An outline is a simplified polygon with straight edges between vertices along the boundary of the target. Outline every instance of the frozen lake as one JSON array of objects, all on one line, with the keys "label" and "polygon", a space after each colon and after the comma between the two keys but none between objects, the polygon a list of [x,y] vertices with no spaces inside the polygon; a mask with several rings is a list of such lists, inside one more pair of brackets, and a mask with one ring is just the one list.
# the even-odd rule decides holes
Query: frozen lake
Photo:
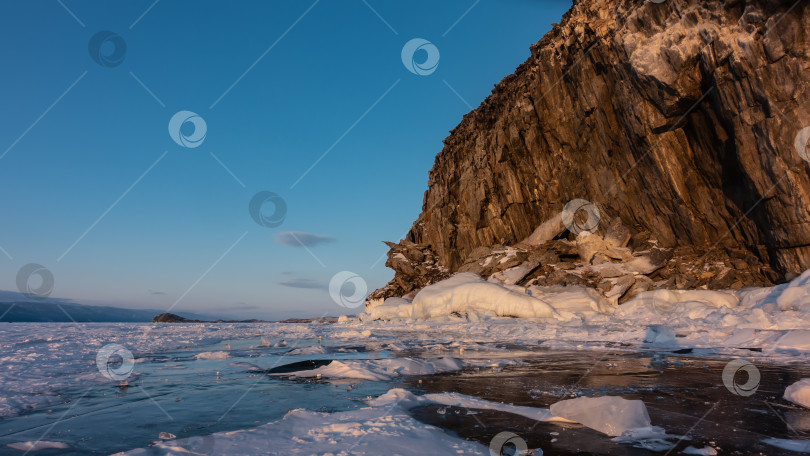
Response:
[{"label": "frozen lake", "polygon": [[[2,327],[2,395],[6,407],[0,425],[0,454],[25,454],[7,446],[41,440],[68,447],[41,449],[28,454],[107,454],[147,447],[163,433],[192,439],[175,448],[175,454],[241,454],[233,439],[212,433],[251,429],[282,420],[294,409],[324,413],[316,417],[326,423],[341,423],[357,411],[372,410],[375,419],[395,418],[384,430],[404,441],[436,427],[447,437],[449,447],[461,445],[458,454],[482,454],[495,436],[507,430],[521,437],[530,449],[541,448],[545,454],[680,454],[688,447],[699,449],[715,448],[718,454],[798,454],[762,443],[766,438],[810,439],[810,411],[781,399],[786,386],[810,375],[810,367],[802,356],[783,356],[772,364],[772,354],[740,349],[731,354],[705,348],[648,348],[642,344],[608,341],[553,346],[520,336],[521,327],[531,322],[504,320],[488,341],[471,331],[464,336],[462,324],[450,323],[420,330],[408,325],[306,324],[139,325],[127,324],[7,324]],[[580,396],[616,396],[644,401],[652,424],[666,430],[668,450],[639,448],[656,443],[655,439],[622,442],[581,424],[540,421],[496,408],[501,403],[546,410],[553,403]],[[328,438],[313,434],[313,416],[307,415],[292,434],[300,433],[302,454],[322,454],[326,448],[335,454],[361,454],[383,441],[365,437],[362,427],[376,428],[367,415],[356,420],[360,427]],[[369,409],[369,401],[399,387],[416,394],[459,393],[496,404],[488,409],[444,403],[419,403],[393,414],[396,403]],[[753,361],[761,378],[751,396],[736,394],[724,386],[723,371],[730,359],[744,355]],[[102,375],[96,365],[99,348],[113,342],[132,350],[134,362],[124,381]],[[261,440],[265,454],[290,454],[276,447],[289,429],[268,428],[265,433],[243,440],[242,453]],[[414,439],[414,454],[446,454],[447,450],[427,438]],[[132,454],[167,454],[165,444]],[[109,364],[115,373],[123,364],[114,355]],[[319,366],[320,376],[300,372]]]}]

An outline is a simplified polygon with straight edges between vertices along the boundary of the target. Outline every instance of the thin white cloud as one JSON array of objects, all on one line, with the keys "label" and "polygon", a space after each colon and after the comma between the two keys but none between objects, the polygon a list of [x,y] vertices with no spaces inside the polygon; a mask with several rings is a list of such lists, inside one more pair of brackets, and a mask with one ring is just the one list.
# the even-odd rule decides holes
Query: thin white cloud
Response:
[{"label": "thin white cloud", "polygon": [[323,243],[334,242],[335,238],[331,236],[295,231],[287,231],[279,233],[275,236],[276,241],[281,244],[293,247],[311,247]]},{"label": "thin white cloud", "polygon": [[286,287],[308,289],[320,289],[325,290],[329,287],[325,284],[315,280],[307,278],[294,278],[278,282],[278,284]]}]

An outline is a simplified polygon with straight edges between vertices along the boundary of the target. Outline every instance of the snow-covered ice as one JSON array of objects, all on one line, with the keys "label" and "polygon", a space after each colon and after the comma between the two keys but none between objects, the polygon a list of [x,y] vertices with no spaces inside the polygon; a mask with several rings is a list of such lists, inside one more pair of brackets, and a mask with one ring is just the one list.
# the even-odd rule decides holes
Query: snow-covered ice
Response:
[{"label": "snow-covered ice", "polygon": [[[776,360],[805,359],[810,352],[810,270],[790,282],[773,287],[736,290],[656,290],[642,293],[623,305],[613,306],[593,290],[580,286],[557,287],[521,287],[496,280],[485,281],[473,273],[459,273],[448,279],[424,288],[410,301],[400,298],[390,298],[361,316],[360,320],[344,320],[346,324],[374,328],[377,320],[389,321],[379,327],[390,330],[409,323],[433,329],[453,323],[466,324],[470,335],[478,333],[478,327],[486,327],[493,340],[513,339],[512,335],[520,325],[526,329],[521,333],[525,339],[553,340],[555,344],[571,344],[581,347],[589,345],[604,346],[604,342],[618,342],[641,346],[645,344],[657,347],[708,348],[724,354],[742,348],[757,348]],[[511,328],[497,317],[521,317]]]},{"label": "snow-covered ice", "polygon": [[374,381],[386,381],[398,376],[415,375],[428,375],[445,372],[457,371],[462,369],[464,363],[459,360],[451,358],[445,358],[429,360],[422,360],[406,358],[353,361],[340,361],[336,360],[325,366],[310,370],[287,373],[275,375],[302,377],[321,377],[335,379],[362,379]]},{"label": "snow-covered ice", "polygon": [[810,453],[810,440],[783,439],[777,438],[770,438],[762,440],[764,443],[779,448],[799,453]]},{"label": "snow-covered ice", "polygon": [[[100,373],[95,358],[101,347],[118,343],[133,353],[134,369],[128,380],[130,399],[145,384],[150,387],[186,370],[189,378],[204,377],[222,387],[238,375],[261,380],[306,385],[325,385],[345,391],[359,391],[358,382],[393,384],[383,391],[375,390],[363,409],[333,411],[284,409],[264,421],[244,425],[242,430],[214,433],[212,438],[176,439],[156,444],[155,451],[171,452],[181,447],[214,441],[219,445],[253,445],[273,434],[287,435],[305,424],[321,430],[299,435],[301,445],[308,442],[326,452],[328,440],[343,444],[373,428],[388,435],[395,446],[420,449],[423,440],[436,448],[479,454],[482,447],[420,422],[409,416],[407,404],[456,407],[514,414],[549,424],[570,419],[615,437],[614,442],[647,448],[670,449],[674,440],[651,422],[643,404],[599,393],[539,407],[499,403],[452,391],[415,393],[401,385],[415,382],[412,377],[438,374],[467,377],[522,367],[522,360],[543,350],[560,351],[610,350],[634,353],[657,352],[644,366],[656,364],[656,373],[669,365],[666,356],[675,351],[701,356],[745,358],[756,364],[802,365],[810,361],[810,271],[789,283],[770,288],[718,291],[658,291],[646,293],[619,307],[613,306],[591,290],[578,287],[525,288],[495,280],[487,281],[470,274],[461,274],[422,290],[413,301],[393,297],[359,317],[343,317],[338,323],[196,324],[3,324],[0,328],[0,415],[7,418],[64,404],[66,389],[98,387],[105,394],[127,396],[120,385]],[[310,371],[297,367],[279,376],[267,376],[263,371],[281,363],[307,360],[331,360]],[[807,406],[808,386],[804,381],[785,389],[785,399]],[[767,440],[768,445],[803,449],[801,440]],[[370,414],[394,408],[394,415],[376,421]],[[376,438],[369,433],[357,448],[372,448]],[[709,452],[708,441],[691,442],[695,451]],[[330,426],[342,421],[359,424],[340,429]],[[713,386],[728,394],[719,376]],[[28,435],[10,443],[35,442]],[[790,423],[799,423],[803,417],[787,416]],[[607,402],[588,406],[576,405],[590,401]],[[165,394],[173,401],[170,387]]]},{"label": "snow-covered ice", "polygon": [[[132,352],[136,361],[133,375],[137,377],[142,356],[170,349],[192,348],[224,340],[260,337],[268,344],[254,343],[261,349],[285,348],[280,341],[319,337],[348,342],[377,343],[394,352],[447,346],[449,340],[460,353],[475,347],[509,344],[558,349],[604,349],[607,344],[627,344],[631,350],[646,346],[704,349],[718,355],[740,355],[740,349],[758,349],[757,353],[745,350],[745,356],[776,362],[801,362],[810,360],[810,318],[807,303],[810,286],[810,271],[788,283],[774,287],[731,291],[650,291],[618,307],[609,306],[587,291],[573,286],[519,292],[465,273],[422,290],[413,302],[393,297],[360,318],[345,318],[335,324],[47,324],[5,324],[0,327],[0,416],[9,416],[60,402],[56,391],[63,387],[109,381],[94,368],[95,354],[106,344],[120,344]],[[312,345],[288,347],[292,355],[320,355],[324,348]],[[533,318],[501,318],[497,315],[521,315]]]},{"label": "snow-covered ice", "polygon": [[499,403],[457,393],[433,393],[418,395],[401,388],[393,388],[386,393],[368,401],[368,407],[352,411],[327,414],[301,410],[291,410],[281,420],[263,425],[253,429],[219,433],[201,438],[189,438],[156,443],[150,450],[138,449],[119,454],[133,456],[140,455],[197,453],[204,447],[207,454],[225,455],[251,453],[268,454],[376,454],[374,448],[385,448],[388,454],[489,454],[487,449],[478,444],[453,437],[434,427],[414,420],[407,412],[411,408],[428,404],[435,404],[479,410],[494,410],[522,416],[538,421],[556,423],[577,423],[579,419],[586,425],[611,436],[620,435],[629,443],[659,439],[658,450],[672,447],[664,438],[671,438],[662,429],[651,426],[644,403],[615,397],[581,398],[559,402],[549,409]]},{"label": "snow-covered ice", "polygon": [[522,416],[539,421],[563,422],[574,423],[574,421],[552,414],[547,408],[527,407],[493,402],[470,396],[457,393],[431,393],[419,396],[398,387],[368,402],[372,405],[377,407],[388,406],[398,406],[406,409],[425,404],[436,404],[482,410],[496,410]]},{"label": "snow-covered ice", "polygon": [[691,446],[689,446],[682,451],[683,454],[703,456],[716,456],[718,453],[716,449],[710,446],[707,446],[702,448],[698,448]]},{"label": "snow-covered ice", "polygon": [[[21,412],[59,403],[60,399],[56,393],[59,389],[77,385],[87,385],[109,381],[95,368],[97,352],[107,344],[120,344],[135,354],[135,376],[137,376],[138,355],[158,352],[162,350],[199,346],[220,340],[220,329],[215,325],[177,325],[115,324],[3,323],[0,327],[0,417],[16,415]],[[223,332],[237,337],[247,331],[254,335],[257,329],[244,326],[233,325]]]},{"label": "snow-covered ice", "polygon": [[378,454],[449,455],[489,455],[489,450],[481,444],[454,437],[438,428],[421,423],[410,416],[401,408],[368,407],[356,410],[329,414],[298,409],[288,412],[283,419],[251,429],[219,433],[203,438],[196,437],[158,443],[149,449],[135,449],[118,455],[123,456],[190,454],[241,455],[250,454],[305,455],[329,455],[346,454],[369,455]]},{"label": "snow-covered ice", "polygon": [[471,308],[478,310],[493,312],[499,316],[510,316],[526,318],[543,317],[552,317],[556,311],[547,303],[524,293],[517,292],[501,285],[485,281],[480,276],[470,273],[459,273],[446,280],[424,288],[416,296],[412,304],[411,317],[424,319],[437,316],[448,315],[454,312],[464,312]]},{"label": "snow-covered ice", "polygon": [[221,360],[228,359],[229,355],[226,351],[216,351],[214,352],[203,352],[199,353],[194,356],[197,360],[198,359]]}]

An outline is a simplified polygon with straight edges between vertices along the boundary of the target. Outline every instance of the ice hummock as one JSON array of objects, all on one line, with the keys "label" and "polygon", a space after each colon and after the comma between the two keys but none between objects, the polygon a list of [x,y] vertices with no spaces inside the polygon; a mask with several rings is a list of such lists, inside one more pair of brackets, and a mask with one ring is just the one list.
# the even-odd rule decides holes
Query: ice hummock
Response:
[{"label": "ice hummock", "polygon": [[784,399],[807,408],[810,408],[810,378],[805,378],[789,386],[785,391],[783,395]]},{"label": "ice hummock", "polygon": [[[469,323],[493,322],[500,317],[515,317],[535,322],[536,334],[553,333],[555,343],[564,345],[571,341],[612,340],[660,348],[701,347],[716,349],[753,348],[775,354],[794,355],[810,351],[810,269],[787,284],[738,290],[657,290],[644,292],[620,306],[612,306],[593,290],[581,286],[553,287],[522,287],[491,278],[487,281],[472,273],[458,273],[450,278],[424,288],[411,301],[401,298],[389,298],[360,317],[365,325],[375,320],[390,321],[388,327],[415,320],[441,324],[458,317]],[[616,328],[625,328],[621,335],[616,334]],[[641,333],[632,333],[630,328],[639,328]],[[583,326],[588,328],[587,334],[582,331]]]},{"label": "ice hummock", "polygon": [[551,317],[556,313],[549,303],[542,300],[495,283],[484,281],[478,274],[468,273],[459,273],[448,279],[424,288],[415,296],[411,310],[411,318],[427,318],[461,312],[465,312],[471,308],[482,311],[489,311],[501,316],[511,316],[527,318],[544,318]]},{"label": "ice hummock", "polygon": [[601,397],[580,397],[561,401],[551,405],[550,410],[552,414],[581,424],[610,436],[620,436],[629,431],[651,427],[650,417],[643,402],[639,400],[629,400],[614,396],[605,396]]},{"label": "ice hummock", "polygon": [[117,454],[123,456],[186,454],[213,454],[222,455],[267,454],[268,449],[272,449],[273,454],[293,455],[334,454],[336,450],[343,450],[348,454],[401,454],[438,455],[489,455],[489,450],[481,444],[453,436],[436,427],[421,423],[409,415],[404,407],[408,402],[397,401],[397,396],[391,395],[394,401],[379,401],[385,405],[371,406],[345,412],[323,413],[299,409],[289,411],[282,419],[250,429],[217,433],[203,437],[196,437],[160,442],[149,448],[137,449]]}]

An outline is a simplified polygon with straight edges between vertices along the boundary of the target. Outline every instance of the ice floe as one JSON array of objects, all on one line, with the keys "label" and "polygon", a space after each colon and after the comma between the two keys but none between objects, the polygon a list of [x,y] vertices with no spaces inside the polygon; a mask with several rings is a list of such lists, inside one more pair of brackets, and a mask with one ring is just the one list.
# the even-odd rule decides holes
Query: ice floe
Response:
[{"label": "ice floe", "polygon": [[297,371],[275,375],[301,377],[305,378],[309,377],[337,379],[362,379],[374,381],[381,381],[390,380],[397,376],[418,375],[427,375],[461,370],[464,364],[461,360],[450,358],[444,358],[428,360],[423,360],[408,358],[396,358],[392,359],[345,361],[335,360],[327,365],[309,370]]},{"label": "ice floe", "polygon": [[810,408],[810,378],[805,378],[789,386],[785,391],[783,395],[784,399],[807,408]]},{"label": "ice floe", "polygon": [[650,419],[646,407],[641,400],[628,400],[620,397],[610,396],[602,397],[582,397],[560,401],[550,406],[550,410],[552,414],[581,424],[610,436],[620,436],[627,432],[651,426]]},{"label": "ice floe", "polygon": [[215,352],[202,352],[193,356],[197,359],[218,360],[224,360],[229,358],[228,352],[222,351],[217,351]]}]

